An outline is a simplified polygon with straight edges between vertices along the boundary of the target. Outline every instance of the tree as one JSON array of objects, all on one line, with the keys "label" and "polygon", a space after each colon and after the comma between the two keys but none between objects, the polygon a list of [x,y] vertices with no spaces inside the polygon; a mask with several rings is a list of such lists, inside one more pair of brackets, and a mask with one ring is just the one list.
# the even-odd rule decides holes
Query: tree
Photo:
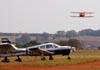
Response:
[{"label": "tree", "polygon": [[23,48],[23,45],[21,44],[16,44],[16,47],[21,48]]},{"label": "tree", "polygon": [[67,45],[67,41],[62,41],[64,40],[58,42],[56,43],[62,46],[66,46]]},{"label": "tree", "polygon": [[67,41],[67,45],[75,47],[79,49],[81,48],[81,46],[80,48],[81,44],[79,40],[75,39],[71,39]]},{"label": "tree", "polygon": [[76,31],[74,30],[70,30],[72,31],[67,31],[66,33],[66,37],[70,37],[69,38],[73,37],[77,37],[78,35]]},{"label": "tree", "polygon": [[36,41],[31,41],[27,43],[22,47],[26,47],[33,46],[41,44],[36,42]]},{"label": "tree", "polygon": [[82,36],[94,36],[95,32],[94,30],[90,29],[86,29],[79,31],[79,35]]},{"label": "tree", "polygon": [[28,34],[22,34],[20,38],[16,39],[16,43],[19,44],[23,45],[31,41],[30,35]]}]

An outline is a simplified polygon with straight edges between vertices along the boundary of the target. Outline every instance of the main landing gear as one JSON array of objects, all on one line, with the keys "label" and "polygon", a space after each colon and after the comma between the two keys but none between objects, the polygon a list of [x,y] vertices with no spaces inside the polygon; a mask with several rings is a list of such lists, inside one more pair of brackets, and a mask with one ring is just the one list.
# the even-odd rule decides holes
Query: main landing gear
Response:
[{"label": "main landing gear", "polygon": [[[11,61],[7,58],[9,57],[4,57],[4,59],[0,62],[9,62]],[[15,61],[20,62],[22,62],[22,60],[18,55],[17,58]]]},{"label": "main landing gear", "polygon": [[22,60],[18,55],[17,58],[15,61],[22,62]]},{"label": "main landing gear", "polygon": [[49,60],[53,60],[53,56],[51,55],[49,55]]},{"label": "main landing gear", "polygon": [[[45,54],[41,54],[41,60],[46,60],[45,56],[43,55]],[[49,60],[53,60],[53,56],[51,55],[49,55]]]},{"label": "main landing gear", "polygon": [[41,54],[41,60],[46,60],[45,56],[43,55],[45,54]]},{"label": "main landing gear", "polygon": [[67,59],[70,60],[71,60],[71,57],[68,55]]},{"label": "main landing gear", "polygon": [[11,61],[7,58],[9,57],[4,57],[4,59],[0,62],[9,62]]}]

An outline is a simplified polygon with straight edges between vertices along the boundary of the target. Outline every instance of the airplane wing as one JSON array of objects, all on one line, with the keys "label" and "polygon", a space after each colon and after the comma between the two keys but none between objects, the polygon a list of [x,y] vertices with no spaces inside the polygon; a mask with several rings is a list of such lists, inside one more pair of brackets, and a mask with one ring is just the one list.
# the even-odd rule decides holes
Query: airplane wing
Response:
[{"label": "airplane wing", "polygon": [[42,54],[47,55],[54,54],[54,53],[43,49],[35,48],[28,48],[28,49],[30,53],[28,54],[33,55],[41,55]]}]

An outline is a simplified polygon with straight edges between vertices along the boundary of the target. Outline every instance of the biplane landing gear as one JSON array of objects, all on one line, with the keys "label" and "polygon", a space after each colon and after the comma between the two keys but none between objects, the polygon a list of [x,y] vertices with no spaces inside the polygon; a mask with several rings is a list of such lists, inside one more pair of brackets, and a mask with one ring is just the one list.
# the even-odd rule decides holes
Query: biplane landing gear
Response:
[{"label": "biplane landing gear", "polygon": [[49,60],[53,60],[53,56],[51,55],[49,55]]},{"label": "biplane landing gear", "polygon": [[22,62],[22,60],[18,55],[17,58],[15,61]]},{"label": "biplane landing gear", "polygon": [[3,57],[5,58],[0,62],[10,62],[10,61],[7,57]]}]

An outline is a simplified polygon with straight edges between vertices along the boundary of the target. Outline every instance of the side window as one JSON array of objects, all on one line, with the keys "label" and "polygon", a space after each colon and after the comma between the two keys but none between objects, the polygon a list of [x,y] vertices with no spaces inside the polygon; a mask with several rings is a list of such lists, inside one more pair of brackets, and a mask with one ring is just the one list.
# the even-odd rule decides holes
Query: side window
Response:
[{"label": "side window", "polygon": [[51,45],[46,45],[46,49],[50,49],[54,47]]},{"label": "side window", "polygon": [[58,46],[54,45],[54,48],[58,48]]},{"label": "side window", "polygon": [[41,46],[40,45],[40,49],[45,49],[45,45]]}]

